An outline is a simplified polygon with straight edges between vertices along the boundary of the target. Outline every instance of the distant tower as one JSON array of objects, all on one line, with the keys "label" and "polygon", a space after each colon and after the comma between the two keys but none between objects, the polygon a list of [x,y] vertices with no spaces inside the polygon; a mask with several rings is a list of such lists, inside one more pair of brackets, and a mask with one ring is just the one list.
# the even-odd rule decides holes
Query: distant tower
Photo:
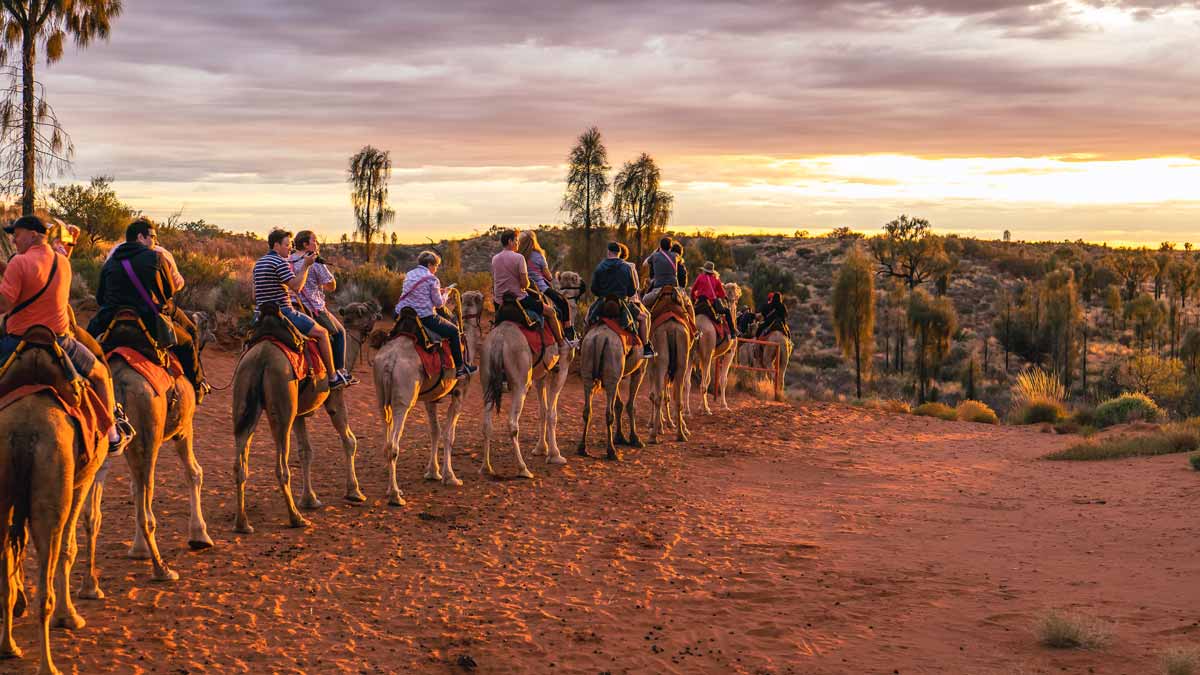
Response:
[{"label": "distant tower", "polygon": [[1008,229],[1003,232],[1003,241],[1006,242],[1011,242],[1011,233]]}]

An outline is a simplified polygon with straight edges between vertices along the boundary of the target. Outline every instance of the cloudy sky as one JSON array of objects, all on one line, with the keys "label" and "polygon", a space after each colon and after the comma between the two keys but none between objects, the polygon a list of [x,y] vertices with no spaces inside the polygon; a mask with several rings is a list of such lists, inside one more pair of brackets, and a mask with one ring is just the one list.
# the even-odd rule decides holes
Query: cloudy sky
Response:
[{"label": "cloudy sky", "polygon": [[157,217],[178,210],[238,231],[284,224],[338,236],[352,225],[345,171],[349,156],[366,143],[392,151],[395,228],[407,242],[467,233],[493,224],[559,223],[564,159],[576,136],[593,123],[603,132],[614,169],[644,150],[657,158],[676,198],[675,228],[818,231],[841,225],[869,231],[902,212],[927,216],[939,230],[994,236],[1009,228],[1018,238],[1143,242],[1200,240],[1200,62],[1195,57],[1200,28],[1200,2],[1163,0],[1060,0],[1031,4],[1014,0],[595,1],[591,2],[327,0],[127,0],[110,40],[67,55],[40,75],[78,150],[72,180],[112,174],[123,199]]}]

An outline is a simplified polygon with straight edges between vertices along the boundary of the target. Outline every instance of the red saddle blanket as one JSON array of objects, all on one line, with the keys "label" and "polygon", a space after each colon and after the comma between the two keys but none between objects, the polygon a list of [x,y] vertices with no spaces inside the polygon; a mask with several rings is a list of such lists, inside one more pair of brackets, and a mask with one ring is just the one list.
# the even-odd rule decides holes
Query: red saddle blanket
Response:
[{"label": "red saddle blanket", "polygon": [[411,333],[401,332],[396,335],[410,338],[413,342],[414,348],[420,359],[426,379],[438,378],[443,370],[453,368],[453,360],[449,340],[442,340],[433,344],[431,349],[421,348],[419,338]]},{"label": "red saddle blanket", "polygon": [[652,319],[652,330],[666,322],[672,320],[678,321],[681,325],[690,330],[689,325],[690,325],[689,318],[683,308],[678,306],[673,306],[664,310]]},{"label": "red saddle blanket", "polygon": [[119,357],[144,378],[150,385],[156,396],[162,396],[173,384],[176,378],[183,374],[182,367],[174,354],[170,354],[167,367],[165,368],[133,348],[124,346],[115,348],[106,355],[110,360],[115,356]]},{"label": "red saddle blanket", "polygon": [[78,406],[70,406],[58,395],[53,386],[38,384],[21,386],[0,397],[0,411],[22,398],[44,392],[49,393],[67,413],[75,423],[80,443],[77,443],[78,456],[76,466],[77,473],[96,455],[97,447],[114,423],[111,411],[105,409],[99,396],[88,386],[83,387],[83,393]]},{"label": "red saddle blanket", "polygon": [[547,347],[554,345],[556,341],[549,326],[544,324],[539,328],[527,328],[518,323],[513,323],[518,327],[525,338],[535,359],[535,365],[542,360]]},{"label": "red saddle blanket", "polygon": [[716,320],[714,323],[716,334],[716,345],[722,345],[730,339],[730,331],[728,326],[724,320]]},{"label": "red saddle blanket", "polygon": [[635,344],[641,342],[637,336],[623,328],[617,320],[609,318],[601,318],[602,322],[620,338],[623,346],[624,351],[627,355]]},{"label": "red saddle blanket", "polygon": [[271,343],[286,355],[291,365],[295,379],[302,380],[310,377],[316,380],[325,379],[328,375],[315,340],[306,340],[303,354],[297,352],[290,348],[282,342],[272,337],[265,337],[264,341]]}]

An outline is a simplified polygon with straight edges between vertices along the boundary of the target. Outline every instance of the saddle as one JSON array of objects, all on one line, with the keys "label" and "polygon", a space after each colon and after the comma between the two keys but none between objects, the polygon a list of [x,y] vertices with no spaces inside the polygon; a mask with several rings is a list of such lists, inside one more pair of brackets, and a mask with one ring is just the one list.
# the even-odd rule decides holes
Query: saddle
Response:
[{"label": "saddle", "polygon": [[590,325],[604,324],[612,330],[620,337],[626,354],[630,353],[633,347],[641,344],[641,338],[637,335],[636,324],[632,309],[628,302],[617,296],[609,296],[595,300],[596,305]]},{"label": "saddle", "polygon": [[764,324],[758,329],[757,334],[760,338],[764,337],[774,331],[782,331],[786,337],[790,338],[790,329],[786,321],[779,318],[775,318]]},{"label": "saddle", "polygon": [[265,303],[260,307],[258,320],[252,325],[249,337],[245,340],[244,350],[248,350],[259,342],[269,342],[281,350],[288,359],[291,365],[295,379],[303,381],[311,380],[315,384],[326,380],[328,375],[315,340],[306,337],[281,313],[276,303]]},{"label": "saddle", "polygon": [[716,308],[710,299],[706,297],[701,297],[695,301],[695,312],[697,316],[705,316],[711,320],[715,328],[717,340],[717,345],[721,345],[728,341],[730,337],[730,331],[723,314],[717,312]]},{"label": "saddle", "polygon": [[667,321],[676,320],[691,332],[691,325],[690,318],[676,287],[672,286],[662,287],[653,305],[650,309],[652,330]]},{"label": "saddle", "polygon": [[506,294],[497,309],[493,323],[494,327],[505,322],[512,322],[527,329],[532,329],[538,326],[539,322],[537,317],[532,315],[512,296]]},{"label": "saddle", "polygon": [[[498,326],[505,322],[510,322],[515,324],[525,338],[534,357],[534,365],[540,364],[545,357],[546,348],[557,343],[548,323],[529,313],[515,298],[506,294],[498,308],[492,326]],[[550,368],[554,364],[548,364]]]},{"label": "saddle", "polygon": [[133,351],[162,368],[168,368],[173,358],[169,351],[158,344],[150,330],[145,324],[136,310],[132,308],[121,308],[116,311],[98,340],[106,356],[118,350]]},{"label": "saddle", "polygon": [[439,376],[443,370],[453,369],[453,361],[449,341],[428,332],[413,309],[405,306],[400,312],[388,336],[388,340],[403,336],[412,339],[417,350],[426,378],[434,378]]}]

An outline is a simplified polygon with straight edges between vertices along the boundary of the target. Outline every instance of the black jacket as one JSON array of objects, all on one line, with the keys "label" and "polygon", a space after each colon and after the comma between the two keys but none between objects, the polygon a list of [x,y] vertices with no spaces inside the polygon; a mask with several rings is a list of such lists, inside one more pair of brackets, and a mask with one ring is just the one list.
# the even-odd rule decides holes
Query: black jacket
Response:
[{"label": "black jacket", "polygon": [[598,300],[612,295],[621,298],[632,298],[636,293],[632,269],[627,262],[618,258],[605,258],[594,271],[591,283],[591,290]]},{"label": "black jacket", "polygon": [[[89,325],[89,332],[98,336],[106,328],[118,309],[129,308],[136,310],[143,321],[155,333],[155,337],[160,343],[173,344],[174,333],[161,317],[164,307],[173,296],[175,289],[166,263],[159,253],[137,242],[127,242],[119,245],[101,270],[96,296],[100,309]],[[148,305],[126,272],[123,261],[129,261],[133,272],[157,307],[152,307]]]}]

